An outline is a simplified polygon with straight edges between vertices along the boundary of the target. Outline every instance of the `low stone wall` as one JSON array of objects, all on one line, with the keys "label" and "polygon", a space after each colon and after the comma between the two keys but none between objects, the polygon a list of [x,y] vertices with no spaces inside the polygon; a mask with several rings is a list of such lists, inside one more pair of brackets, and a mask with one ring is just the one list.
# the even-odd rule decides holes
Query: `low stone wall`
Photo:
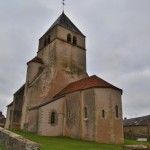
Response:
[{"label": "low stone wall", "polygon": [[38,144],[34,142],[28,140],[19,135],[16,134],[5,129],[0,127],[0,145],[8,149],[9,150],[40,150],[40,147],[42,147]]},{"label": "low stone wall", "polygon": [[123,146],[123,149],[121,150],[148,150],[148,148],[146,146],[142,145],[127,145]]}]

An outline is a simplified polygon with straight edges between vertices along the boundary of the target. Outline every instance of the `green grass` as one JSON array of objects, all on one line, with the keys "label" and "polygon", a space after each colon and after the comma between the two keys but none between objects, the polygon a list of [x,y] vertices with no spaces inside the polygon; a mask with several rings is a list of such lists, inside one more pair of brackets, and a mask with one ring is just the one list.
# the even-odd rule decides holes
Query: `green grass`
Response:
[{"label": "green grass", "polygon": [[135,140],[129,139],[125,139],[125,145],[139,145],[137,144],[145,145],[149,147],[150,147],[150,141],[146,142],[140,142]]},{"label": "green grass", "polygon": [[6,148],[5,148],[1,146],[0,145],[0,150],[6,150]]},{"label": "green grass", "polygon": [[36,142],[41,144],[42,147],[41,150],[111,150],[119,150],[121,149],[121,145],[113,145],[101,144],[94,142],[85,141],[77,140],[71,138],[65,137],[50,137],[38,136],[34,134],[26,132],[15,130],[12,131],[28,139]]},{"label": "green grass", "polygon": [[[28,139],[38,143],[41,144],[42,147],[41,150],[121,150],[122,145],[115,145],[101,144],[94,142],[85,141],[77,140],[66,137],[50,137],[38,136],[34,134],[18,130],[14,130],[12,131]],[[141,144],[150,145],[150,142],[138,142],[134,140],[131,140],[127,139],[126,141],[125,139],[125,144],[128,145]],[[2,150],[1,148],[0,150]]]}]

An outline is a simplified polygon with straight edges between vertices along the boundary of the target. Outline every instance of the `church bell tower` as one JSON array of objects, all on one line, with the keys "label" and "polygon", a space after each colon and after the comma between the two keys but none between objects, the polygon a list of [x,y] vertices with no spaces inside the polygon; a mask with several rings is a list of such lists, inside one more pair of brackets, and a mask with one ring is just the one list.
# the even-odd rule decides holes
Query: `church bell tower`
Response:
[{"label": "church bell tower", "polygon": [[[35,126],[33,123],[33,118],[36,118],[37,112],[30,114],[29,108],[35,107],[40,104],[44,102],[48,101],[65,87],[72,82],[82,79],[88,76],[86,69],[86,56],[85,37],[82,33],[72,22],[65,14],[64,10],[58,18],[47,31],[39,40],[39,45],[38,49],[37,56],[27,63],[28,66],[27,71],[26,84],[25,89],[24,102],[22,120],[22,129],[24,125],[28,126],[28,130],[31,131],[36,132],[36,119],[35,122]],[[32,122],[32,126],[30,126],[30,122]]]}]

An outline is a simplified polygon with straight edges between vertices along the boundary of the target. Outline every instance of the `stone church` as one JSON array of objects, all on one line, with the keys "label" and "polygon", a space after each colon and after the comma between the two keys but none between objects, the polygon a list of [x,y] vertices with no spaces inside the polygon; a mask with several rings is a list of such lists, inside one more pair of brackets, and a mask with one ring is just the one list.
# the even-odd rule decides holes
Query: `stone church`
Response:
[{"label": "stone church", "polygon": [[5,128],[16,128],[35,133],[39,135],[50,136],[66,136],[74,138],[105,143],[113,143],[118,144],[123,143],[123,131],[122,108],[121,95],[122,97],[122,90],[100,78],[95,75],[89,77],[86,68],[86,49],[85,42],[86,38],[84,35],[63,12],[47,31],[39,40],[39,45],[37,55],[27,63],[27,69],[26,82],[14,95],[13,102],[7,106],[7,116]]}]

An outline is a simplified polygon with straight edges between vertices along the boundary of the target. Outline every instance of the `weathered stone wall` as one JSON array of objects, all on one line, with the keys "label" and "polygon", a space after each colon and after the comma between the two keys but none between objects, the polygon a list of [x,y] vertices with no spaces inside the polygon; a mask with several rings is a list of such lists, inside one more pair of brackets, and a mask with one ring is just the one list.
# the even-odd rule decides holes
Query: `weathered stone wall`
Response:
[{"label": "weathered stone wall", "polygon": [[76,138],[80,138],[80,119],[81,113],[80,115],[81,111],[80,98],[80,92],[73,92],[75,93],[68,94],[66,97],[66,122],[65,135],[71,137]]},{"label": "weathered stone wall", "polygon": [[[107,89],[109,88],[104,89],[100,88],[96,88],[95,91],[95,101],[96,109],[95,107],[96,119],[96,140],[97,142],[108,143],[122,144],[124,141],[123,134],[122,113],[121,94],[119,91],[112,89]],[[116,104],[118,107],[118,117],[116,117],[116,113],[115,108]],[[103,113],[104,110],[104,115]]]},{"label": "weathered stone wall", "polygon": [[24,93],[24,86],[25,88],[24,84],[14,95],[13,102],[9,107],[8,105],[7,114],[7,118],[5,128],[18,128],[20,129],[21,116],[22,112],[23,99]]},{"label": "weathered stone wall", "polygon": [[9,106],[8,105],[7,110],[6,120],[5,127],[6,129],[10,128],[11,119],[13,107],[13,104]]},{"label": "weathered stone wall", "polygon": [[124,146],[123,146],[122,150],[148,150],[150,149],[146,146],[142,145],[126,145]]},{"label": "weathered stone wall", "polygon": [[124,134],[126,137],[130,137],[133,138],[131,137],[136,138],[141,137],[145,137],[150,139],[150,125],[146,125],[148,126],[144,125],[142,126],[125,126],[124,129]]},{"label": "weathered stone wall", "polygon": [[40,150],[40,147],[42,147],[38,144],[34,142],[30,141],[26,139],[21,136],[11,132],[0,127],[0,146],[2,146],[8,149],[9,150]]},{"label": "weathered stone wall", "polygon": [[[81,102],[82,105],[81,106],[81,139],[84,139],[94,141],[95,139],[95,126],[96,128],[95,123],[95,100],[94,89],[89,89],[82,91],[81,97],[82,95]],[[85,114],[85,108],[87,110],[86,117]]]},{"label": "weathered stone wall", "polygon": [[[39,135],[50,136],[63,136],[64,124],[65,110],[64,112],[65,106],[65,99],[63,98],[60,99],[55,101],[44,106],[39,109],[39,120],[38,133]],[[51,113],[54,112],[56,113],[56,120],[55,124],[51,124]]]}]

